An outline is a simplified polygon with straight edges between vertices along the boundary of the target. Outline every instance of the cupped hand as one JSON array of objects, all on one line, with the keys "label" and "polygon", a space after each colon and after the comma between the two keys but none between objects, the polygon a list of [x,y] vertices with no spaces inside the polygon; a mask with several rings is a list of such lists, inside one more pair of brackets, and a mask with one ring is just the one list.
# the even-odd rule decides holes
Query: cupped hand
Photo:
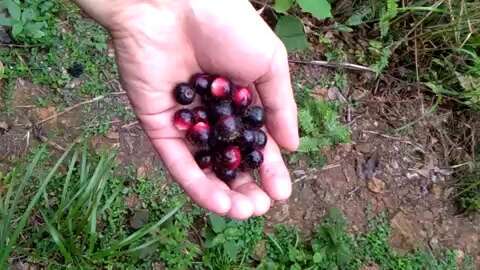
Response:
[{"label": "cupped hand", "polygon": [[[281,42],[247,0],[87,0],[77,0],[78,5],[109,30],[113,38],[122,85],[126,90],[141,124],[170,173],[185,191],[198,205],[218,214],[237,219],[244,219],[266,213],[270,207],[272,200],[286,200],[291,194],[292,189],[289,173],[282,158],[279,146],[291,151],[298,147],[297,109],[292,91],[286,50]],[[265,107],[269,139],[264,152],[264,162],[259,171],[261,180],[259,187],[249,174],[241,174],[228,186],[214,176],[212,172],[203,171],[198,167],[184,138],[185,134],[173,127],[172,116],[179,107],[171,94],[176,83],[187,81],[193,73],[204,72],[230,77],[237,85],[249,86],[256,90],[259,102]]]}]

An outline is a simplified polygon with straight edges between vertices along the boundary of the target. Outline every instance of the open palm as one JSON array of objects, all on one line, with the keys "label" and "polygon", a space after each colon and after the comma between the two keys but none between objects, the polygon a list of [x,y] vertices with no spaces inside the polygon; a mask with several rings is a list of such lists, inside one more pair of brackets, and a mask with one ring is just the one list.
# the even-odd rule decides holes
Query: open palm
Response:
[{"label": "open palm", "polygon": [[[225,214],[232,218],[241,219],[264,214],[270,207],[271,200],[285,200],[291,195],[291,183],[288,171],[282,159],[278,144],[288,150],[295,150],[298,146],[297,111],[292,92],[286,52],[283,45],[257,13],[247,0],[203,0],[109,1],[77,0],[79,4],[91,15],[110,30],[113,37],[122,84],[126,90],[141,124],[172,176],[193,200],[201,206],[218,214]],[[228,186],[208,171],[203,171],[198,167],[184,138],[185,134],[173,127],[172,116],[179,108],[172,95],[173,87],[180,82],[187,81],[191,75],[200,72],[218,74],[231,78],[236,84],[249,86],[257,90],[257,101],[265,107],[269,137],[264,153],[264,162],[260,169],[261,189],[250,175],[243,173]]]}]

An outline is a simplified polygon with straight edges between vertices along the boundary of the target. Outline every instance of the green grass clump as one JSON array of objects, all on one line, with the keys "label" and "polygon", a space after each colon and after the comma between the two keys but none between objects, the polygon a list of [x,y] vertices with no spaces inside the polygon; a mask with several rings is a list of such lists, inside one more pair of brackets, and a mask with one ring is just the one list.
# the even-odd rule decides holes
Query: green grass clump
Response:
[{"label": "green grass clump", "polygon": [[350,141],[350,131],[345,125],[341,123],[339,114],[340,108],[340,104],[336,102],[332,102],[315,99],[309,93],[309,89],[300,89],[297,95],[297,100],[299,104],[299,113],[298,113],[300,132],[300,145],[298,150],[298,154],[293,155],[293,161],[299,158],[299,154],[308,156],[313,163],[321,164],[323,159],[319,152],[325,147],[348,142]]},{"label": "green grass clump", "polygon": [[467,212],[476,212],[480,211],[480,165],[477,163],[475,167],[471,171],[464,174],[459,180],[457,189],[458,191],[455,197],[461,209]]}]

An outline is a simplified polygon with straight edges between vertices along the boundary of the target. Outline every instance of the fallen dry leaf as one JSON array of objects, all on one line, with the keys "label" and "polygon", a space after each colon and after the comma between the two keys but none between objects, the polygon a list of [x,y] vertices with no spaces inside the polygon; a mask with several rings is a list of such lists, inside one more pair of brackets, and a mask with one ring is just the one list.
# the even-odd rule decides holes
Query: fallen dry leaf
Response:
[{"label": "fallen dry leaf", "polygon": [[370,179],[367,184],[369,190],[374,193],[382,193],[385,191],[386,185],[382,180],[375,178]]}]

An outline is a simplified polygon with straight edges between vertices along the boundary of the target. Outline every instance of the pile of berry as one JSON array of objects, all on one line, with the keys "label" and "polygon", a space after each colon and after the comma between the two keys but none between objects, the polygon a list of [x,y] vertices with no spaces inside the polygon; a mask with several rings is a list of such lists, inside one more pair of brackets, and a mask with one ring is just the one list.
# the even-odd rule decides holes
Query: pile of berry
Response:
[{"label": "pile of berry", "polygon": [[235,179],[239,170],[246,171],[259,168],[263,161],[263,155],[261,151],[267,143],[267,135],[261,130],[265,121],[265,114],[263,108],[259,106],[251,106],[253,96],[250,89],[234,85],[228,78],[207,74],[195,74],[189,83],[179,83],[174,90],[175,101],[182,105],[189,105],[193,103],[196,96],[200,96],[202,105],[196,107],[192,109],[184,108],[177,111],[174,116],[174,126],[181,131],[186,131],[186,137],[188,141],[200,149],[193,155],[200,168],[204,169],[211,168],[217,177],[226,182]]}]

